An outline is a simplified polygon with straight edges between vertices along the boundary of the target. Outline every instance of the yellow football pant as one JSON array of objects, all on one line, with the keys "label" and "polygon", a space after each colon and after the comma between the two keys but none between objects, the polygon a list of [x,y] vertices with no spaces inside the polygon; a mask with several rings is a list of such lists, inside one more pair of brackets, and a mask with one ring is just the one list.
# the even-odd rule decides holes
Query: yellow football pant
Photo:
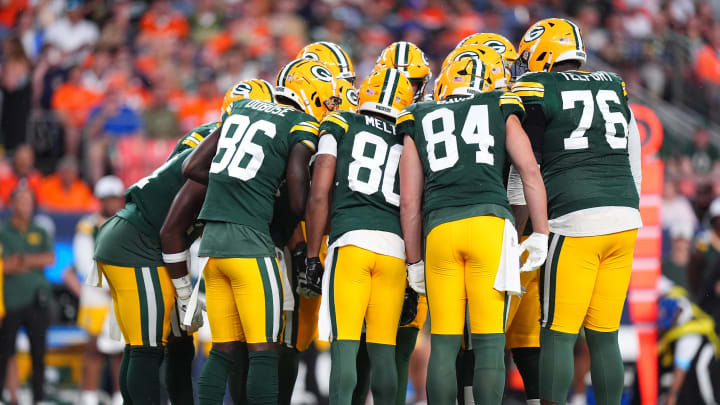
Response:
[{"label": "yellow football pant", "polygon": [[541,317],[538,279],[539,271],[521,273],[521,284],[524,292],[522,297],[513,296],[509,298],[509,306],[507,319],[506,336],[506,347],[509,349],[527,347],[540,347],[540,315]]},{"label": "yellow football pant", "polygon": [[612,234],[587,237],[573,237],[551,234],[548,258],[540,273],[540,292],[542,307],[542,326],[555,331],[573,334],[578,333],[581,325],[591,330],[602,332],[611,332],[618,329],[631,274],[633,253],[637,229]]},{"label": "yellow football pant", "polygon": [[404,298],[405,280],[405,261],[394,257],[383,255],[351,245],[336,248],[330,270],[330,309],[333,340],[360,340],[364,319],[366,326],[366,342],[395,346],[397,330]]},{"label": "yellow football pant", "polygon": [[468,306],[471,334],[503,333],[505,324],[505,293],[497,291],[493,287],[502,251],[504,219],[492,216],[483,216],[462,219],[438,225],[427,235],[425,267],[427,296],[431,320],[431,334],[462,335],[465,322],[466,306]]},{"label": "yellow football pant", "polygon": [[114,308],[117,321],[126,343],[132,346],[164,346],[167,342],[167,337],[170,331],[170,320],[172,308],[175,301],[174,297],[175,291],[168,273],[164,266],[154,267],[124,267],[111,265],[97,261],[98,269],[106,276],[114,303]]},{"label": "yellow football pant", "polygon": [[245,341],[250,344],[256,343],[277,342],[282,330],[283,314],[282,308],[283,298],[283,287],[276,257],[246,258],[217,258],[211,257],[204,269],[206,292],[206,304],[213,342]]}]

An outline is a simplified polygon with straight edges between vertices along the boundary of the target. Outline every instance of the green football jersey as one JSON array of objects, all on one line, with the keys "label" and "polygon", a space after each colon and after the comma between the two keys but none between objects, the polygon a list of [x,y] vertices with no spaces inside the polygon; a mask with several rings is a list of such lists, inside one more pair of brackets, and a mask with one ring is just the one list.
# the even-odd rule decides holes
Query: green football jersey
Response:
[{"label": "green football jersey", "polygon": [[168,160],[185,150],[194,148],[206,137],[210,135],[221,123],[214,121],[202,125],[191,130],[179,140],[168,158]]},{"label": "green football jersey", "polygon": [[313,117],[300,111],[287,107],[255,100],[246,99],[234,102],[229,110],[224,113],[222,119],[221,133],[216,154],[211,165],[207,195],[199,216],[200,220],[235,224],[248,226],[269,237],[269,225],[272,219],[274,200],[278,189],[285,176],[287,162],[292,148],[300,142],[315,151],[318,129],[318,123]]},{"label": "green football jersey", "polygon": [[159,237],[159,232],[174,198],[184,184],[186,180],[182,173],[182,165],[186,157],[191,153],[191,149],[187,149],[169,160],[148,176],[140,180],[125,191],[126,206],[117,215],[134,225],[142,232],[150,236]]},{"label": "green football jersey", "polygon": [[503,168],[505,160],[505,135],[506,121],[511,114],[516,114],[520,119],[524,119],[524,109],[519,97],[507,92],[493,91],[466,98],[453,97],[439,102],[431,101],[411,105],[400,114],[396,122],[398,133],[411,136],[417,148],[423,168],[425,180],[423,209],[426,233],[439,224],[469,217],[490,214],[513,220],[503,181]]},{"label": "green football jersey", "polygon": [[[594,207],[615,206],[638,208],[639,199],[630,168],[628,153],[628,127],[631,115],[624,83],[615,73],[570,71],[572,72],[545,72],[527,73],[520,77],[513,86],[513,93],[521,97],[526,107],[533,104],[541,106],[545,121],[545,130],[541,137],[533,140],[533,146],[539,158],[548,198],[548,216],[552,219],[580,210]],[[530,137],[537,138],[531,132]]]},{"label": "green football jersey", "polygon": [[320,136],[331,136],[336,142],[336,165],[332,198],[329,241],[329,245],[346,232],[356,230],[376,230],[390,232],[402,237],[399,215],[399,161],[402,150],[402,137],[396,134],[394,123],[376,117],[343,111],[328,114],[320,126]]}]

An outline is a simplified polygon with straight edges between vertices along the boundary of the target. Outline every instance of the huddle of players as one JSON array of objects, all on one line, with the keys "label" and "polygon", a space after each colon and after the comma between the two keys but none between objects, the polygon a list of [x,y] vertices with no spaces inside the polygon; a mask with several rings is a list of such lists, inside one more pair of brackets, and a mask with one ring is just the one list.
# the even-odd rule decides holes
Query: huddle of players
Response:
[{"label": "huddle of players", "polygon": [[[591,373],[599,403],[619,403],[623,385],[617,331],[630,274],[635,235],[639,226],[639,139],[622,80],[614,73],[578,71],[586,59],[580,31],[572,21],[551,18],[534,24],[523,37],[518,55],[510,42],[498,34],[476,34],[464,39],[445,61],[429,101],[422,101],[431,74],[426,57],[413,43],[397,42],[384,49],[374,70],[355,94],[352,62],[338,45],[322,42],[309,45],[279,72],[274,87],[261,80],[242,81],[227,92],[220,122],[205,125],[183,139],[165,164],[126,191],[126,207],[100,229],[94,257],[112,292],[117,320],[127,343],[119,377],[126,404],[159,403],[159,369],[167,343],[167,387],[173,403],[192,403],[189,366],[194,350],[187,332],[198,328],[200,311],[187,270],[188,247],[203,229],[199,255],[203,260],[206,304],[213,345],[198,384],[200,404],[221,404],[228,380],[234,403],[289,404],[300,354],[317,337],[331,342],[330,402],[334,404],[364,403],[369,387],[377,404],[404,404],[409,360],[428,308],[431,318],[431,354],[427,380],[428,401],[433,404],[454,404],[458,395],[472,396],[475,404],[501,403],[505,377],[503,354],[508,347],[524,379],[528,403],[564,403],[572,376],[572,349],[580,327],[584,325],[592,359]],[[456,358],[460,355],[470,372],[457,374],[467,388],[457,393]],[[518,230],[523,234],[529,216],[532,232],[518,247]],[[528,253],[521,268],[520,253]]]}]

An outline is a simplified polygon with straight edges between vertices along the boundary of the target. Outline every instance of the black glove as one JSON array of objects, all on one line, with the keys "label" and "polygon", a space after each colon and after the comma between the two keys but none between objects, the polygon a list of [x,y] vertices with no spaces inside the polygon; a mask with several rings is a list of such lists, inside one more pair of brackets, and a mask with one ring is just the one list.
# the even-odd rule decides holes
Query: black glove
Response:
[{"label": "black glove", "polygon": [[324,271],[323,266],[318,257],[308,257],[306,260],[306,281],[307,290],[304,295],[309,298],[314,298],[321,294],[322,290],[322,279]]},{"label": "black glove", "polygon": [[405,326],[411,323],[417,317],[419,295],[410,287],[406,287],[405,292],[404,299],[399,325],[401,326]]}]

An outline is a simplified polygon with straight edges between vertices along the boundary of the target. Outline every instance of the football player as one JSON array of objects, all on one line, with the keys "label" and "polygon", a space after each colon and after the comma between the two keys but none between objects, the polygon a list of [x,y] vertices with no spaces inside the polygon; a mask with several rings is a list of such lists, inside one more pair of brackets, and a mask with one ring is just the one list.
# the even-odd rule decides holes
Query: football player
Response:
[{"label": "football player", "polygon": [[116,318],[126,344],[123,355],[119,379],[121,392],[126,403],[142,403],[155,404],[160,402],[159,368],[163,358],[163,348],[166,344],[170,330],[170,320],[176,294],[184,292],[183,285],[173,285],[181,279],[172,279],[164,265],[160,242],[159,231],[173,197],[186,181],[180,170],[182,163],[191,151],[194,142],[182,143],[191,139],[186,137],[180,140],[181,145],[166,163],[128,189],[125,194],[126,206],[102,225],[97,235],[94,258],[98,269],[97,281],[101,275],[107,280],[113,299]]},{"label": "football player", "polygon": [[591,357],[591,375],[598,403],[619,404],[623,388],[623,367],[619,349],[617,332],[630,278],[634,245],[638,227],[642,226],[639,210],[640,168],[640,142],[636,124],[628,104],[624,81],[614,73],[578,71],[587,59],[582,36],[577,25],[565,19],[553,18],[538,22],[529,28],[522,39],[514,69],[530,71],[517,79],[512,91],[524,101],[528,115],[524,124],[538,158],[547,190],[551,237],[547,261],[539,275],[541,304],[540,397],[544,403],[565,404],[573,372],[573,348],[580,328],[584,326]]},{"label": "football player", "polygon": [[[472,345],[475,359],[473,393],[475,403],[497,404],[501,402],[505,380],[504,363],[506,294],[520,294],[519,272],[537,267],[544,261],[547,247],[538,241],[547,241],[547,222],[545,189],[527,137],[520,124],[525,113],[519,97],[500,91],[494,91],[489,79],[490,72],[480,60],[470,58],[453,62],[441,73],[434,90],[437,101],[416,104],[406,108],[396,121],[397,132],[404,137],[404,148],[400,163],[401,219],[407,257],[407,270],[410,287],[424,294],[426,285],[431,318],[431,353],[427,379],[428,403],[454,404],[456,400],[455,358],[460,348],[467,309],[469,314]],[[518,269],[517,237],[502,177],[506,151],[521,175],[536,231],[520,249],[531,251],[528,260]],[[425,254],[422,249],[424,235]]]},{"label": "football player", "polygon": [[[169,391],[191,390],[192,385],[190,368],[194,354],[194,347],[192,337],[187,335],[182,329],[184,315],[190,300],[190,276],[187,272],[189,257],[189,247],[201,231],[195,222],[204,199],[206,187],[193,181],[186,181],[178,193],[169,209],[160,233],[163,258],[170,274],[183,279],[184,288],[182,296],[178,295],[184,305],[171,320],[173,335],[178,335],[178,338],[171,336],[167,349],[168,353],[168,376],[166,380]],[[225,112],[235,100],[251,99],[269,102],[274,102],[273,87],[264,80],[255,79],[241,81],[232,86],[226,93],[222,105]],[[213,122],[197,128],[188,135],[183,142],[193,142],[208,136],[208,131],[214,131],[221,123]],[[195,325],[190,325],[192,330],[197,329],[199,320],[194,318]],[[192,399],[192,391],[188,395]],[[244,393],[237,397],[244,397]],[[199,314],[198,310],[193,314]]]},{"label": "football player", "polygon": [[[304,221],[300,222],[300,217],[293,218],[287,206],[287,187],[281,187],[280,195],[276,200],[276,208],[273,222],[276,226],[270,228],[281,228],[275,235],[287,234],[281,238],[273,237],[277,247],[281,249],[287,247],[290,253],[290,267],[292,271],[288,278],[288,287],[285,291],[292,304],[285,313],[285,327],[283,332],[280,365],[280,404],[289,404],[297,375],[298,369],[299,353],[307,349],[317,336],[317,324],[320,299],[317,295],[308,289],[305,280],[306,235]],[[298,58],[315,60],[324,64],[335,77],[341,101],[338,110],[355,112],[357,107],[357,92],[353,86],[355,75],[352,62],[347,53],[338,45],[331,42],[317,42],[305,46],[298,54]],[[320,254],[323,259],[327,251],[327,244],[323,243]]]},{"label": "football player", "polygon": [[282,326],[283,302],[283,286],[269,227],[272,217],[275,195],[284,177],[287,181],[290,210],[296,215],[303,215],[308,185],[308,163],[315,150],[319,119],[339,105],[336,82],[330,71],[320,62],[299,58],[287,64],[278,75],[275,93],[278,104],[249,100],[235,101],[224,114],[221,134],[199,149],[185,165],[184,172],[189,178],[209,186],[199,217],[205,224],[199,255],[210,258],[204,270],[208,316],[211,326],[213,346],[199,381],[199,403],[215,404],[222,402],[229,370],[233,363],[233,355],[244,340],[247,344],[248,362],[246,393],[248,403],[278,403],[278,341]]},{"label": "football player", "polygon": [[[86,345],[82,382],[81,405],[96,405],[99,401],[98,391],[103,363],[103,355],[108,355],[113,372],[114,380],[114,389],[118,390],[114,394],[113,403],[121,403],[119,388],[117,382],[122,351],[124,344],[117,342],[118,347],[113,346],[98,346],[98,338],[104,331],[107,316],[112,307],[112,299],[108,290],[99,288],[83,283],[80,287],[79,307],[77,319],[78,325],[87,332],[89,339]],[[121,180],[114,176],[105,176],[96,183],[94,190],[95,197],[100,201],[100,212],[84,217],[78,222],[73,240],[73,252],[75,259],[75,268],[80,280],[85,281],[92,271],[95,237],[101,225],[124,206],[123,194],[125,190]]]},{"label": "football player", "polygon": [[405,289],[404,251],[399,220],[399,195],[396,191],[399,159],[402,149],[401,139],[396,135],[393,121],[401,110],[412,102],[414,95],[410,81],[397,69],[382,69],[374,72],[362,84],[358,98],[360,114],[345,112],[331,113],[321,122],[319,148],[315,162],[311,192],[306,211],[308,239],[307,275],[309,287],[319,294],[323,266],[318,256],[324,231],[330,225],[329,248],[325,266],[328,270],[326,289],[321,307],[320,338],[331,342],[330,404],[350,404],[356,383],[356,361],[364,321],[366,325],[366,339],[372,374],[373,401],[380,404],[394,404],[397,382],[394,359],[396,335]]}]

